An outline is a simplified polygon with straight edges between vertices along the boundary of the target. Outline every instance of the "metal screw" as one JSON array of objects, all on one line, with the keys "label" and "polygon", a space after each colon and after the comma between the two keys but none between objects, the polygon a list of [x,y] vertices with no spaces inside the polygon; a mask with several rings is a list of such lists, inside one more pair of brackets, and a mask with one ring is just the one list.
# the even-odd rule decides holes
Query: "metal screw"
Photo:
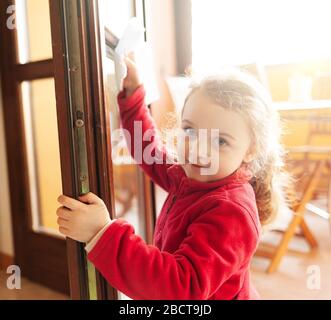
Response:
[{"label": "metal screw", "polygon": [[70,71],[74,72],[78,71],[78,67],[76,66],[72,66],[70,69]]},{"label": "metal screw", "polygon": [[77,119],[75,122],[76,127],[80,128],[84,126],[85,123],[84,122],[82,119]]},{"label": "metal screw", "polygon": [[80,177],[81,182],[82,181],[86,180],[87,176],[86,178],[86,175],[82,174]]}]

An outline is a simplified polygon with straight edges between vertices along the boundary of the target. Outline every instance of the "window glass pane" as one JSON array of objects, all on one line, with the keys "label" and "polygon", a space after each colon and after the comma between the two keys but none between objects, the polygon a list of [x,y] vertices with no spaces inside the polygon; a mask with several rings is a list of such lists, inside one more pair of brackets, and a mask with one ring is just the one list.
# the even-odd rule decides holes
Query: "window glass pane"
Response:
[{"label": "window glass pane", "polygon": [[[118,106],[117,103],[117,92],[115,78],[114,61],[107,59],[104,68],[107,77],[106,88],[109,89],[105,91],[106,105],[109,111],[110,116],[111,128],[112,140],[118,142],[117,146],[122,146],[117,148],[112,147],[113,177],[115,201],[115,210],[116,218],[122,218],[129,222],[134,226],[136,234],[141,235],[145,240],[145,218],[144,213],[140,209],[142,200],[139,196],[139,191],[142,191],[139,187],[139,168],[133,161],[125,142],[124,137],[119,138],[120,119]],[[119,299],[129,299],[125,295],[119,292]],[[116,152],[115,150],[119,150],[121,152]]]},{"label": "window glass pane", "polygon": [[48,59],[52,59],[52,53],[51,30],[50,25],[49,4],[49,0],[16,0],[16,18],[18,39],[19,59],[19,63],[24,63]]},{"label": "window glass pane", "polygon": [[[119,110],[117,102],[117,96],[118,92],[115,79],[115,68],[114,61],[110,58],[104,59],[103,72],[104,70],[105,102],[107,111],[110,116],[110,128],[112,140],[112,149],[113,177],[110,177],[114,184],[115,206],[115,217],[124,219],[133,225],[136,233],[146,240],[146,223],[144,205],[142,181],[142,174],[138,166],[132,159],[124,138],[120,133],[121,124]],[[99,5],[101,20],[110,31],[120,38],[129,20],[134,14],[134,1],[130,0],[123,1],[122,5],[119,7],[117,1],[109,0],[104,1],[99,1]],[[118,292],[119,300],[125,300],[130,299],[122,293]],[[109,56],[113,57],[111,51]]]},{"label": "window glass pane", "polygon": [[107,78],[106,87],[109,89],[105,92],[107,108],[109,108],[111,124],[112,140],[117,142],[117,147],[113,149],[112,159],[113,161],[113,176],[115,199],[116,218],[123,218],[131,223],[135,228],[136,233],[145,238],[145,228],[144,215],[139,212],[140,205],[139,201],[139,169],[132,159],[123,136],[119,135],[120,123],[120,117],[117,102],[117,92],[115,80],[114,62],[108,58],[104,70],[107,74]]},{"label": "window glass pane", "polygon": [[54,80],[52,79],[43,79],[29,82],[23,82],[21,86],[24,112],[25,132],[28,157],[30,188],[32,212],[32,226],[34,230],[46,230],[50,232],[58,234],[56,210],[58,206],[57,198],[62,192],[62,188],[59,147]]}]

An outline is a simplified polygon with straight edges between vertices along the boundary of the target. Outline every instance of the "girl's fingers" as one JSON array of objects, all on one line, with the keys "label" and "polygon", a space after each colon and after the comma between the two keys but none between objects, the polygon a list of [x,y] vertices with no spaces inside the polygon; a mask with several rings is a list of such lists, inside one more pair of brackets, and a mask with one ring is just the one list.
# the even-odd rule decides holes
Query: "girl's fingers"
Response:
[{"label": "girl's fingers", "polygon": [[57,223],[59,227],[59,231],[61,227],[61,229],[66,229],[67,233],[68,233],[70,229],[69,223],[70,222],[61,218],[57,218]]},{"label": "girl's fingers", "polygon": [[69,235],[69,230],[68,229],[61,226],[60,228],[59,226],[59,232],[64,235],[67,236]]},{"label": "girl's fingers", "polygon": [[70,219],[71,215],[71,210],[63,206],[62,206],[58,208],[56,212],[57,216],[63,219],[68,220]]},{"label": "girl's fingers", "polygon": [[70,229],[69,228],[69,221],[61,218],[57,218],[57,224],[62,228]]},{"label": "girl's fingers", "polygon": [[97,196],[93,193],[91,192],[88,193],[81,196],[79,196],[79,200],[86,203],[91,204],[101,204],[103,201]]},{"label": "girl's fingers", "polygon": [[64,195],[60,195],[57,200],[60,204],[72,210],[76,210],[82,207],[83,204],[79,201],[75,199],[68,197]]}]

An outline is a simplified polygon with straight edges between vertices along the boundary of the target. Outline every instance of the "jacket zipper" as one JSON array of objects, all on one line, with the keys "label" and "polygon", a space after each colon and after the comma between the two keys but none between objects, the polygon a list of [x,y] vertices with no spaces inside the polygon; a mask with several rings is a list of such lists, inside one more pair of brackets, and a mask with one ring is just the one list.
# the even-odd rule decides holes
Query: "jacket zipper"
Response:
[{"label": "jacket zipper", "polygon": [[167,218],[168,215],[170,210],[173,206],[174,202],[175,203],[177,197],[178,196],[174,195],[171,200],[171,203],[166,210],[166,214],[165,215],[162,222],[162,227],[160,227],[160,231],[161,233],[165,225]]},{"label": "jacket zipper", "polygon": [[[167,218],[168,215],[170,211],[177,199],[177,195],[173,195],[172,200],[171,198],[171,202],[166,210],[166,213],[164,217],[162,222],[162,226],[160,226],[160,232],[162,238],[162,231],[164,228]],[[183,182],[182,180],[179,186],[177,194],[180,193],[181,188],[182,189]]]},{"label": "jacket zipper", "polygon": [[166,213],[168,214],[170,210],[173,206],[176,200],[177,196],[175,194],[172,198],[171,203],[168,207]]}]

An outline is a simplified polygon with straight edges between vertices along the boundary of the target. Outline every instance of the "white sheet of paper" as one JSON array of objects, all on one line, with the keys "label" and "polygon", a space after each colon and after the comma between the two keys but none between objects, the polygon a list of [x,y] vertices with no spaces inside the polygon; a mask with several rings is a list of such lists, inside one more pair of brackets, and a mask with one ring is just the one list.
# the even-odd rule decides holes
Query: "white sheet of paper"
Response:
[{"label": "white sheet of paper", "polygon": [[149,104],[159,99],[159,94],[154,69],[153,55],[150,47],[144,40],[144,27],[142,26],[137,18],[131,18],[115,50],[115,65],[116,81],[118,89],[122,91],[122,83],[127,74],[127,70],[126,65],[123,59],[125,55],[133,52],[136,60],[136,64],[146,91],[146,95],[145,100],[147,104]]}]

